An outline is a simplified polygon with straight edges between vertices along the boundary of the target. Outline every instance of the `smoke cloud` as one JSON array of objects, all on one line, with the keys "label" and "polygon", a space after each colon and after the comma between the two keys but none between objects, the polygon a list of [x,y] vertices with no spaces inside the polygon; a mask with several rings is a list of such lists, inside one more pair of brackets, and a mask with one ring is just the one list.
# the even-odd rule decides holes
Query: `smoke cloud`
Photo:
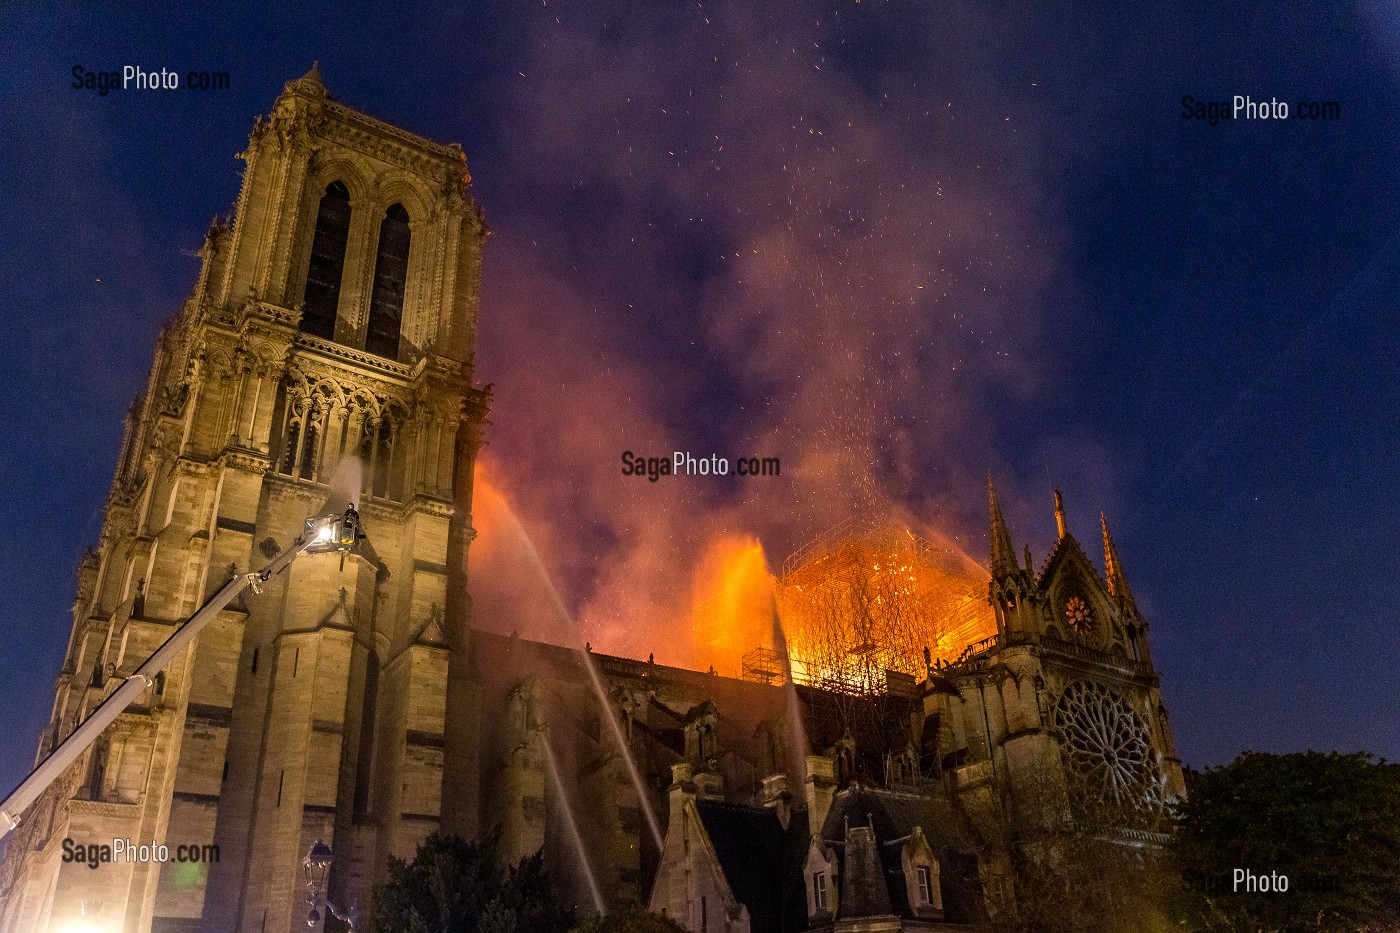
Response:
[{"label": "smoke cloud", "polygon": [[[1062,232],[1040,181],[1042,160],[1067,149],[1043,117],[1034,78],[1011,67],[996,22],[962,23],[851,6],[778,5],[766,13],[696,4],[639,24],[620,7],[585,12],[549,4],[532,24],[532,54],[509,92],[517,119],[507,134],[529,176],[511,180],[522,191],[487,246],[478,372],[496,384],[495,427],[483,456],[492,484],[538,546],[587,636],[604,650],[694,665],[704,660],[688,629],[693,574],[718,541],[752,535],[764,543],[770,564],[848,515],[895,514],[980,556],[985,523],[984,476],[995,460],[998,412],[1041,388],[1035,347],[1055,321],[1041,308],[1047,288],[1062,289]],[[531,582],[487,542],[496,524],[478,507],[482,535],[471,566],[480,626],[528,629]],[[781,457],[781,477],[664,477],[656,482],[621,474],[621,453],[667,457],[672,451]]]}]

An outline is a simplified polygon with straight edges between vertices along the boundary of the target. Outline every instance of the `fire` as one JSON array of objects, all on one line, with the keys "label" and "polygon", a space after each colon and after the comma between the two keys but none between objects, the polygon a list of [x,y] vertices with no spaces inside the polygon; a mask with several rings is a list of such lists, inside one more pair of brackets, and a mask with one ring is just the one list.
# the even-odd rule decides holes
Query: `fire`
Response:
[{"label": "fire", "polygon": [[995,633],[994,616],[986,601],[986,575],[954,547],[936,545],[904,528],[846,523],[828,532],[789,557],[776,579],[767,569],[761,544],[751,537],[732,536],[721,539],[709,550],[695,578],[693,624],[698,660],[726,674],[739,673],[771,681],[783,665],[773,618],[775,604],[785,640],[794,681],[845,692],[882,691],[887,669],[922,678],[925,647],[934,661],[954,658],[968,645]]},{"label": "fire", "polygon": [[[749,534],[725,533],[707,546],[692,575],[690,639],[675,622],[675,606],[652,605],[622,616],[617,627],[624,632],[648,632],[655,641],[649,649],[658,660],[774,683],[791,673],[795,681],[831,690],[859,693],[884,691],[887,670],[923,678],[926,648],[934,661],[955,659],[966,646],[996,633],[994,617],[986,599],[986,572],[949,542],[934,543],[901,525],[846,522],[817,538],[789,557],[776,575],[770,571],[761,541]],[[480,535],[472,547],[473,624],[559,644],[567,635],[563,604],[531,540],[490,471],[478,463],[472,517]],[[615,631],[586,624],[583,634],[604,650],[628,650]]]},{"label": "fire", "polygon": [[692,591],[692,635],[697,666],[711,666],[724,675],[739,676],[742,656],[757,646],[772,644],[772,608],[774,580],[768,569],[762,545],[755,537],[743,535],[726,535],[711,544],[696,569]]}]

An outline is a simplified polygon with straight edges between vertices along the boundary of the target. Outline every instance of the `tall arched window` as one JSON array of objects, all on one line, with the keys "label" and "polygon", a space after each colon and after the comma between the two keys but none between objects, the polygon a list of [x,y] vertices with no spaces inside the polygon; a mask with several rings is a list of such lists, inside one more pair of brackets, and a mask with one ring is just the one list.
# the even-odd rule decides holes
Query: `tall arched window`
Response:
[{"label": "tall arched window", "polygon": [[368,352],[393,359],[398,357],[410,239],[409,216],[401,204],[394,204],[388,208],[381,222],[365,348]]},{"label": "tall arched window", "polygon": [[387,414],[379,420],[365,421],[359,453],[365,472],[364,492],[379,498],[391,497],[391,468],[393,463],[394,445],[393,424]]},{"label": "tall arched window", "polygon": [[337,180],[328,186],[320,202],[305,289],[300,329],[308,334],[333,340],[351,213],[348,188]]},{"label": "tall arched window", "polygon": [[298,474],[302,479],[316,480],[317,464],[319,449],[318,444],[320,439],[319,420],[319,412],[309,408],[302,435],[303,440],[299,463]]}]

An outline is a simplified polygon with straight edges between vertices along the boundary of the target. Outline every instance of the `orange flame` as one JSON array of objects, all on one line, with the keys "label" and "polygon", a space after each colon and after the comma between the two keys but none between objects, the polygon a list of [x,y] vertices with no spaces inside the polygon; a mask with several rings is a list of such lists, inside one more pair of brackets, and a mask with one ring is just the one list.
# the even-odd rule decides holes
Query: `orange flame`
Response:
[{"label": "orange flame", "polygon": [[[698,661],[731,675],[742,670],[746,654],[758,648],[774,648],[773,613],[776,605],[784,628],[793,678],[801,682],[836,690],[883,690],[886,669],[922,677],[925,647],[933,660],[952,660],[967,646],[995,632],[994,617],[986,602],[984,572],[947,542],[938,545],[895,525],[861,530],[847,525],[817,539],[788,561],[780,581],[768,572],[760,543],[753,537],[728,535],[711,545],[695,577],[692,627]],[[772,670],[755,668],[755,674],[772,676]]]},{"label": "orange flame", "polygon": [[768,570],[762,545],[755,537],[744,535],[725,535],[711,544],[697,566],[692,587],[692,631],[696,664],[701,668],[712,666],[721,674],[738,677],[743,655],[757,647],[771,645],[772,610],[774,580]]},{"label": "orange flame", "polygon": [[[955,659],[965,647],[997,631],[986,597],[986,572],[950,541],[924,528],[931,541],[900,524],[842,524],[796,552],[784,565],[780,580],[770,572],[761,541],[751,534],[725,533],[708,544],[692,576],[689,639],[674,605],[638,605],[610,630],[588,625],[582,634],[603,651],[635,652],[639,645],[620,640],[619,632],[633,636],[660,661],[735,677],[744,676],[746,654],[768,648],[763,674],[780,677],[781,661],[775,659],[774,612],[780,615],[793,676],[798,682],[840,690],[882,689],[886,669],[922,677],[925,647],[934,661]],[[551,643],[565,643],[569,634],[558,597],[511,505],[489,469],[477,463],[471,519],[479,534],[471,549],[469,585],[473,601],[473,625]],[[548,555],[551,541],[534,542]]]}]

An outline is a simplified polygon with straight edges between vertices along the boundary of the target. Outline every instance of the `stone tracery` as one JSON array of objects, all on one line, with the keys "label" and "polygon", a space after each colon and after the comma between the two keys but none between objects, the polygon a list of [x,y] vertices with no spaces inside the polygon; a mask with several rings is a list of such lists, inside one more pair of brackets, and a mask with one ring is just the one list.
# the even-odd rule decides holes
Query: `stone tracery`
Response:
[{"label": "stone tracery", "polygon": [[1147,726],[1119,693],[1094,681],[1077,680],[1067,686],[1055,707],[1054,722],[1074,784],[1075,802],[1080,809],[1096,805],[1141,814],[1155,813],[1161,807],[1161,790],[1154,751]]}]

